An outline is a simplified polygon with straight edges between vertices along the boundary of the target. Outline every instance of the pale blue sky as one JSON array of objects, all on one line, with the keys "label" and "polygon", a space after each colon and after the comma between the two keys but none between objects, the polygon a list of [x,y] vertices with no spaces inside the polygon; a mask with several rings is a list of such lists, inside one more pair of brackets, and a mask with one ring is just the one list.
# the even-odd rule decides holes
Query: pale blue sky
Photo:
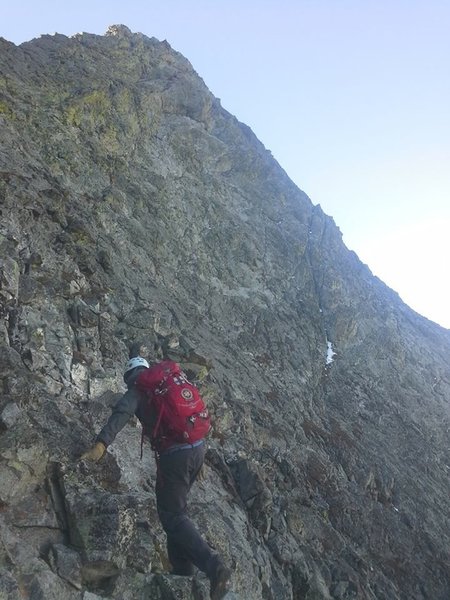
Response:
[{"label": "pale blue sky", "polygon": [[335,220],[343,233],[345,243],[415,310],[450,329],[450,87],[450,2],[446,0],[203,0],[96,0],[81,0],[70,4],[55,0],[0,0],[1,16],[0,35],[16,44],[55,31],[68,35],[82,31],[103,34],[110,24],[124,23],[133,30],[167,41],[187,58],[225,108],[250,127],[296,183]]}]

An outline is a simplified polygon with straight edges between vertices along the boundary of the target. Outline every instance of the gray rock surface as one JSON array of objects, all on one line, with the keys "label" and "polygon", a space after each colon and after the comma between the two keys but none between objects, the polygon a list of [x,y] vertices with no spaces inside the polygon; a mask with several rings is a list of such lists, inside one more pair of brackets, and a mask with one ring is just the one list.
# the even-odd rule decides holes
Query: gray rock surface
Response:
[{"label": "gray rock surface", "polygon": [[191,515],[208,540],[233,566],[234,593],[247,600],[312,600],[357,598],[363,600],[445,600],[450,588],[449,441],[450,333],[415,313],[344,246],[337,225],[296,186],[249,129],[222,108],[186,59],[165,43],[114,25],[105,35],[46,36],[18,46],[0,38],[0,482],[0,598],[74,600],[207,599],[209,583],[200,575],[192,579],[169,576],[164,537],[157,518],[154,498],[155,466],[149,447],[140,462],[140,426],[134,421],[126,426],[99,465],[88,465],[77,460],[94,438],[123,389],[122,370],[132,346],[152,358],[170,357],[179,361],[196,380],[215,417],[209,444],[206,478],[192,489]]}]

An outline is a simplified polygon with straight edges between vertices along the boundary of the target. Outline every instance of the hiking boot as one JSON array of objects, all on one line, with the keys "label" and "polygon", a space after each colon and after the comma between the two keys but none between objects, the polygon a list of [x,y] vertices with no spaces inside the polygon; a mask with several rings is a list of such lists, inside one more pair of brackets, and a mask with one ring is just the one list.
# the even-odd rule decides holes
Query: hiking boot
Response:
[{"label": "hiking boot", "polygon": [[211,600],[221,600],[225,595],[230,588],[232,571],[226,567],[223,563],[219,563],[216,568],[214,573],[210,579],[210,594]]}]

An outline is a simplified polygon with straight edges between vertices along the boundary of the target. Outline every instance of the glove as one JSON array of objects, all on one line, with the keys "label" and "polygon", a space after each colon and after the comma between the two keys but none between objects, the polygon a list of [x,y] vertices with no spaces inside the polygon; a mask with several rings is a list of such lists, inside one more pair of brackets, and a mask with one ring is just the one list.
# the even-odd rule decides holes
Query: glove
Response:
[{"label": "glove", "polygon": [[86,460],[90,461],[95,462],[99,461],[103,456],[105,454],[106,448],[105,444],[102,442],[97,442],[93,447],[86,452],[81,455],[80,460]]}]

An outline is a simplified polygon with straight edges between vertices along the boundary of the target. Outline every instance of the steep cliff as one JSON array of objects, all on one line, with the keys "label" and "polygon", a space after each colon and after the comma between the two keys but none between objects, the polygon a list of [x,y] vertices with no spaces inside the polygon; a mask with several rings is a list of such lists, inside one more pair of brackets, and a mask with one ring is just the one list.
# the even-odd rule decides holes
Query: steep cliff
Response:
[{"label": "steep cliff", "polygon": [[123,387],[122,372],[131,345],[138,341],[147,357],[174,357],[196,379],[214,415],[214,429],[209,441],[207,478],[192,491],[191,514],[207,538],[234,566],[234,588],[246,600],[324,599],[445,600],[450,591],[449,439],[450,333],[413,312],[344,246],[338,227],[296,187],[251,131],[221,107],[186,59],[166,44],[114,25],[105,35],[44,36],[18,47],[0,39],[0,295],[2,318],[0,326],[0,598],[61,600],[208,598],[206,580],[165,576],[167,561],[153,494],[155,467],[150,448],[139,461],[140,426],[127,424],[101,463],[90,467],[76,459],[90,445]]}]

